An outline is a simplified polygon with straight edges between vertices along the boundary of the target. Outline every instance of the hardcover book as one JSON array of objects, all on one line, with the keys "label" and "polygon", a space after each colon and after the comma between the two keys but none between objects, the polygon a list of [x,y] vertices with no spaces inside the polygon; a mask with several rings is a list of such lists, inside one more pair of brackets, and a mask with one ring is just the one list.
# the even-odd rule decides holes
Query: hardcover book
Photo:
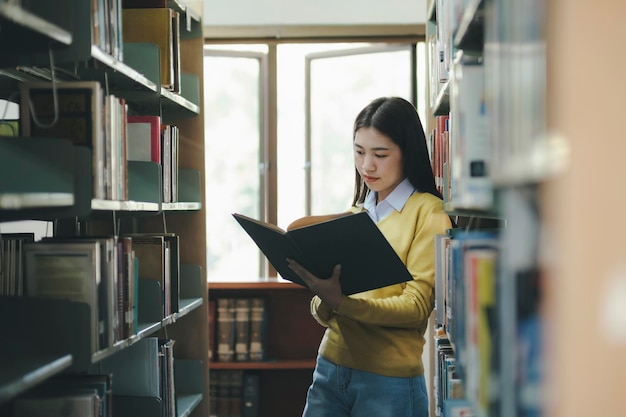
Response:
[{"label": "hardcover book", "polygon": [[339,217],[287,231],[269,223],[256,220],[240,214],[232,214],[242,227],[250,236],[282,277],[295,283],[307,287],[303,280],[287,265],[287,258],[292,258],[300,263],[319,278],[327,278],[331,276],[333,267],[337,264],[342,264],[340,281],[343,293],[349,295],[412,280],[413,278],[394,250],[367,213],[363,212]]},{"label": "hardcover book", "polygon": [[235,298],[219,298],[217,301],[217,341],[217,360],[221,362],[229,362],[234,360],[235,356],[234,352],[235,346]]}]

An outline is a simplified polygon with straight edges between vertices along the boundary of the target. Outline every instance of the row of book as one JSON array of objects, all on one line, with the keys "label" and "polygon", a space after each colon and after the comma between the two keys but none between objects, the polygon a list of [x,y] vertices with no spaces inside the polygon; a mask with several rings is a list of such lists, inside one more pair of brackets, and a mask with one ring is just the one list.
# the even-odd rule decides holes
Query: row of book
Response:
[{"label": "row of book", "polygon": [[436,30],[430,31],[427,37],[427,45],[429,57],[429,62],[433,63],[430,70],[429,82],[430,96],[430,107],[434,106],[437,98],[451,77],[452,58],[457,50],[454,43],[457,30],[459,27],[466,9],[472,0],[432,0],[435,4]]},{"label": "row of book", "polygon": [[258,297],[224,297],[209,301],[209,346],[211,359],[220,362],[247,361],[261,361],[265,359],[266,319],[265,299]]},{"label": "row of book", "polygon": [[171,339],[162,339],[150,337],[141,340],[116,354],[103,360],[97,365],[97,369],[90,370],[87,374],[70,374],[58,376],[45,381],[33,389],[13,400],[11,405],[13,417],[48,417],[52,416],[75,417],[95,417],[132,416],[134,411],[146,404],[154,405],[150,408],[159,411],[160,417],[176,417],[177,413],[174,374],[175,361],[173,351],[175,341]]},{"label": "row of book", "polygon": [[161,86],[176,93],[180,93],[180,16],[178,12],[167,7],[167,0],[91,0],[92,17],[91,22],[91,31],[92,43],[120,62],[124,62],[124,43],[153,43],[159,48]]},{"label": "row of book", "polygon": [[452,63],[450,86],[450,110],[448,114],[435,116],[435,124],[429,136],[428,145],[437,187],[444,197],[446,202],[451,202],[455,208],[487,210],[492,208],[494,200],[491,173],[491,146],[485,93],[484,66],[475,60],[460,57]]},{"label": "row of book", "polygon": [[100,83],[92,81],[74,82],[36,83],[24,85],[21,90],[19,131],[15,135],[42,138],[67,138],[75,145],[90,148],[92,153],[93,198],[110,200],[128,200],[128,161],[142,161],[153,162],[161,166],[163,191],[162,202],[176,202],[178,198],[178,163],[179,129],[176,125],[162,124],[160,116],[144,115],[129,115],[126,101],[111,94],[106,95]]},{"label": "row of book", "polygon": [[210,417],[260,417],[260,412],[259,403],[261,399],[259,394],[260,386],[260,374],[256,372],[252,372],[239,370],[210,370],[209,377],[209,391]]},{"label": "row of book", "polygon": [[[46,237],[36,242],[30,234],[7,234],[0,237],[0,241],[4,247],[1,268],[12,273],[2,276],[2,288],[7,289],[8,295],[58,299],[87,304],[90,308],[91,332],[90,339],[91,353],[111,347],[117,342],[137,334],[139,322],[158,321],[178,311],[180,271],[179,240],[176,234],[137,234],[114,237],[80,237],[76,238]],[[152,307],[149,315],[139,302],[144,301]]]},{"label": "row of book", "polygon": [[437,400],[439,411],[443,410],[443,400],[464,398],[470,401],[476,411],[485,415],[496,400],[493,395],[495,377],[498,369],[497,354],[498,344],[496,280],[497,265],[499,249],[498,232],[494,230],[477,230],[451,229],[447,235],[437,235],[436,240],[436,290],[435,321],[438,328],[438,337],[435,342],[438,359],[436,366],[438,378],[436,391],[440,396]]},{"label": "row of book", "polygon": [[[502,230],[481,229],[475,230],[451,229],[448,234],[436,236],[436,290],[435,313],[436,333],[435,392],[437,415],[444,416],[445,400],[465,400],[477,416],[499,415],[503,407],[502,399],[512,394],[518,415],[532,415],[539,407],[540,400],[537,395],[541,382],[541,323],[539,311],[540,291],[537,271],[521,268],[517,271],[508,271],[503,256],[516,258],[515,264],[522,265],[522,258],[533,254],[523,254],[525,245],[508,241],[513,228],[523,227],[528,238],[532,240],[531,227],[516,224]],[[500,381],[513,381],[508,387]],[[517,207],[523,203],[516,201]]]}]

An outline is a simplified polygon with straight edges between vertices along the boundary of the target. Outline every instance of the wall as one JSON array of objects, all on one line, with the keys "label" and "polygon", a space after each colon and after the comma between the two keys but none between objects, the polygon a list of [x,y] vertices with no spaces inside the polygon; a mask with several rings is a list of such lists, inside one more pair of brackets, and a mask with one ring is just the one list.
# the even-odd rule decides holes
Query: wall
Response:
[{"label": "wall", "polygon": [[252,25],[256,26],[289,25],[336,25],[407,24],[426,23],[426,0],[315,0],[248,0],[230,1],[204,0],[203,9],[203,20],[205,26],[233,26]]}]

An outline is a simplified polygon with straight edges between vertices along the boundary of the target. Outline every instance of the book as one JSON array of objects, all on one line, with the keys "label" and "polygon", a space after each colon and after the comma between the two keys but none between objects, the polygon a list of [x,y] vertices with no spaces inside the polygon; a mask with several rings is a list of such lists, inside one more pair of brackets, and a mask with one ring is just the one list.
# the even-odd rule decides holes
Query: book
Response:
[{"label": "book", "polygon": [[216,386],[216,395],[215,399],[216,405],[216,417],[230,417],[230,376],[231,370],[221,370],[213,377],[217,379]]},{"label": "book", "polygon": [[233,361],[235,357],[234,353],[235,341],[235,298],[219,298],[217,301],[217,327],[216,331],[217,343],[217,360],[221,362],[228,362]]},{"label": "book", "polygon": [[327,278],[331,276],[333,267],[337,264],[342,264],[340,282],[343,294],[349,295],[412,280],[413,278],[403,263],[377,226],[365,212],[343,216],[286,231],[274,225],[235,213],[234,217],[253,240],[282,277],[307,288],[305,282],[287,265],[287,258],[293,258],[319,278]]},{"label": "book", "polygon": [[23,295],[24,259],[23,244],[30,242],[34,242],[35,238],[33,232],[26,232],[22,233],[0,233],[0,254],[2,257],[2,262],[0,262],[0,295]]},{"label": "book", "polygon": [[266,314],[265,299],[259,297],[250,299],[250,319],[248,356],[251,361],[261,361],[265,359]]},{"label": "book", "polygon": [[99,417],[100,413],[100,400],[95,389],[93,390],[82,390],[75,392],[69,392],[63,395],[56,395],[29,397],[19,397],[15,400],[13,417]]},{"label": "book", "polygon": [[209,372],[209,417],[217,417],[217,394],[219,373],[225,371],[221,371],[210,369]]},{"label": "book", "polygon": [[118,269],[119,257],[116,238],[109,236],[105,236],[58,237],[54,236],[52,237],[44,237],[41,242],[61,245],[67,243],[74,244],[84,242],[94,242],[98,244],[101,251],[100,258],[100,284],[98,288],[99,310],[100,321],[103,325],[99,342],[99,349],[112,346],[119,339],[118,334],[120,326],[118,308],[118,287],[119,273]]},{"label": "book", "polygon": [[260,413],[259,408],[259,403],[260,397],[259,393],[260,385],[258,373],[244,372],[242,378],[242,408],[241,417],[259,417]]},{"label": "book", "polygon": [[209,300],[208,307],[208,353],[209,361],[213,361],[215,358],[215,353],[216,349],[215,346],[216,324],[216,317],[217,313],[216,306],[216,300]]},{"label": "book", "polygon": [[99,412],[98,417],[112,417],[112,376],[103,374],[69,374],[65,375],[60,375],[47,380],[30,391],[28,395],[41,396],[49,396],[56,395],[67,396],[69,392],[76,392],[81,391],[86,392],[95,390],[99,400]]},{"label": "book", "polygon": [[235,361],[249,361],[250,330],[250,300],[247,298],[237,298],[235,301]]},{"label": "book", "polygon": [[159,339],[160,351],[160,366],[161,388],[161,398],[164,412],[162,417],[176,417],[176,401],[174,381],[174,363],[173,346],[175,342],[173,339]]},{"label": "book", "polygon": [[229,385],[228,394],[228,405],[229,417],[242,417],[242,382],[243,370],[229,370],[228,373],[228,387]]},{"label": "book", "polygon": [[171,269],[168,259],[168,246],[164,236],[154,235],[131,234],[133,250],[139,265],[138,274],[138,280],[144,280],[142,279],[157,281],[161,290],[163,307],[163,318],[171,314],[171,289],[170,285]]}]

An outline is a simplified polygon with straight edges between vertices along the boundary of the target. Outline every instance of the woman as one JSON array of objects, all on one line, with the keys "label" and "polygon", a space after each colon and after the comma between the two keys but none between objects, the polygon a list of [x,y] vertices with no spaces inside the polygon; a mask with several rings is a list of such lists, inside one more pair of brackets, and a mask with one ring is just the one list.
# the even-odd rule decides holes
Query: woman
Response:
[{"label": "woman", "polygon": [[[337,265],[329,279],[319,279],[293,260],[288,260],[290,267],[304,280],[315,295],[311,302],[311,311],[316,320],[326,328],[319,350],[312,383],[308,391],[303,417],[428,417],[428,400],[421,357],[425,341],[424,335],[434,303],[434,237],[452,227],[449,216],[443,211],[443,202],[436,188],[423,129],[414,107],[403,98],[383,97],[374,100],[359,113],[354,123],[353,142],[356,179],[352,212],[367,211],[402,260],[413,277],[412,281],[348,296],[342,295],[339,283],[341,266]],[[363,259],[363,262],[376,262],[376,259]]]}]

